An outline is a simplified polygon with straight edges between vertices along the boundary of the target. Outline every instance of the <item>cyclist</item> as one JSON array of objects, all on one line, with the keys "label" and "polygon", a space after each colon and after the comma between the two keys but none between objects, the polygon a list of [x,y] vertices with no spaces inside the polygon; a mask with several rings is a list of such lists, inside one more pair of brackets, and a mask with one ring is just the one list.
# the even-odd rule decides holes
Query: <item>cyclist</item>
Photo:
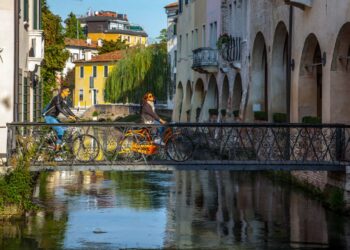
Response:
[{"label": "cyclist", "polygon": [[[141,114],[142,119],[145,124],[166,124],[166,121],[165,121],[159,117],[157,113],[155,111],[155,97],[151,92],[147,92],[144,96],[142,105]],[[164,131],[164,128],[165,127],[161,126],[157,128],[158,135],[161,137]],[[155,142],[158,143],[163,144],[163,143],[160,138],[156,138]]]},{"label": "cyclist", "polygon": [[[44,117],[46,123],[53,124],[57,124],[61,123],[59,119],[58,120],[58,115],[61,113],[71,120],[75,121],[78,119],[77,118],[74,114],[69,108],[67,104],[66,99],[69,95],[70,94],[70,90],[68,86],[62,86],[60,91],[58,95],[55,96],[45,108],[42,114]],[[57,134],[58,140],[57,138],[56,145],[56,151],[60,150],[62,143],[63,136],[66,129],[66,127],[60,126],[53,126],[53,128]]]}]

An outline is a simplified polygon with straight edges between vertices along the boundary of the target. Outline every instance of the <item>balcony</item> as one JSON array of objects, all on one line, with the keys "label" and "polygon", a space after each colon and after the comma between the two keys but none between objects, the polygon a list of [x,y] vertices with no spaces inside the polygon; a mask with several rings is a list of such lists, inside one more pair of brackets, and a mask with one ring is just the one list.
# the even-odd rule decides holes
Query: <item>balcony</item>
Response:
[{"label": "balcony", "polygon": [[221,56],[224,60],[233,64],[240,64],[241,60],[241,48],[242,38],[240,37],[226,36],[225,42],[221,44],[220,52]]},{"label": "balcony", "polygon": [[304,10],[307,7],[311,8],[312,6],[312,4],[313,0],[285,0],[285,3],[299,8]]},{"label": "balcony", "polygon": [[199,48],[195,50],[193,50],[193,62],[192,69],[195,71],[202,73],[214,73],[218,72],[219,67],[218,66],[218,52],[216,49],[208,48]]},{"label": "balcony", "polygon": [[34,71],[36,65],[39,67],[44,57],[44,46],[43,31],[39,30],[31,30],[33,31],[29,31],[29,48],[28,63],[27,67],[29,71]]}]

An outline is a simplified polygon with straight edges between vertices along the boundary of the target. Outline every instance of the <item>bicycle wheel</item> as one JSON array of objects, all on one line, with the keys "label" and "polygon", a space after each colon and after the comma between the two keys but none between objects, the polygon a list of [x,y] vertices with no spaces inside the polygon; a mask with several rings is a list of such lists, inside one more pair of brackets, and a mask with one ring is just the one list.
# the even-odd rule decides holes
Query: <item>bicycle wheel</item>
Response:
[{"label": "bicycle wheel", "polygon": [[73,140],[72,145],[72,150],[73,154],[78,161],[83,162],[87,162],[94,161],[98,156],[100,152],[100,148],[98,140],[93,136],[88,134],[82,134],[84,135],[80,135]]},{"label": "bicycle wheel", "polygon": [[166,144],[166,152],[170,159],[179,162],[183,162],[188,160],[192,155],[194,150],[194,146],[192,141],[188,136],[180,134],[173,134],[169,139]]},{"label": "bicycle wheel", "polygon": [[129,162],[139,162],[143,160],[145,156],[145,155],[141,153],[140,149],[145,142],[146,141],[144,137],[142,135],[138,134],[127,134],[122,140],[120,144],[120,149],[118,153],[118,157],[119,156],[124,160],[128,161]]}]

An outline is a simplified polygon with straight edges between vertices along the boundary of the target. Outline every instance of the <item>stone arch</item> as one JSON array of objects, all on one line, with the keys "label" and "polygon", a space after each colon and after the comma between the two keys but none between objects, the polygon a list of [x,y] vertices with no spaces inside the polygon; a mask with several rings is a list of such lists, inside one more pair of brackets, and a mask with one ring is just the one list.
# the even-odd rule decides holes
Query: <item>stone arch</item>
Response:
[{"label": "stone arch", "polygon": [[183,116],[182,120],[187,121],[185,122],[190,122],[191,110],[191,106],[192,90],[191,83],[189,80],[186,85],[186,89],[184,99],[183,106],[182,111],[183,109]]},{"label": "stone arch", "polygon": [[268,81],[267,58],[267,53],[265,39],[262,33],[260,31],[256,36],[254,43],[252,57],[252,82],[250,90],[250,106],[248,110],[248,119],[253,119],[254,111],[264,111],[268,113]]},{"label": "stone arch", "polygon": [[343,25],[338,34],[334,50],[332,63],[330,75],[331,89],[330,97],[331,106],[330,104],[331,113],[330,111],[331,117],[330,118],[332,123],[341,123],[350,124],[350,97],[350,85],[349,83],[350,75],[350,23],[349,22]]},{"label": "stone arch", "polygon": [[204,84],[202,80],[202,79],[199,78],[196,83],[194,89],[194,91],[192,99],[191,118],[191,122],[197,122],[199,121],[200,113],[202,112],[205,94],[204,88]]},{"label": "stone arch", "polygon": [[223,109],[227,111],[228,108],[229,110],[230,94],[229,85],[229,81],[227,76],[225,76],[223,82],[222,87],[221,98],[220,109]]},{"label": "stone arch", "polygon": [[300,69],[299,84],[298,88],[299,98],[298,102],[299,104],[299,121],[302,121],[302,118],[306,116],[316,116],[322,118],[322,63],[321,65],[322,58],[320,46],[317,38],[314,34],[310,34],[305,41],[303,50],[301,58]]},{"label": "stone arch", "polygon": [[287,113],[287,74],[288,66],[287,68],[288,58],[288,34],[286,26],[282,21],[277,25],[274,36],[272,55],[271,70],[271,77],[269,93],[270,111],[270,116],[274,113]]},{"label": "stone arch", "polygon": [[240,112],[240,108],[242,99],[243,92],[241,75],[238,72],[237,75],[236,75],[233,87],[232,102],[232,110],[233,112],[237,111]]},{"label": "stone arch", "polygon": [[173,120],[177,122],[181,121],[182,106],[184,93],[182,84],[183,83],[179,82],[176,89],[175,102],[174,101],[175,105],[173,116]]},{"label": "stone arch", "polygon": [[214,75],[211,75],[209,80],[208,89],[205,97],[205,101],[203,107],[203,109],[201,115],[201,120],[204,121],[208,121],[209,119],[209,110],[212,109],[218,109],[218,99],[219,101],[218,94],[218,88],[216,79]]}]

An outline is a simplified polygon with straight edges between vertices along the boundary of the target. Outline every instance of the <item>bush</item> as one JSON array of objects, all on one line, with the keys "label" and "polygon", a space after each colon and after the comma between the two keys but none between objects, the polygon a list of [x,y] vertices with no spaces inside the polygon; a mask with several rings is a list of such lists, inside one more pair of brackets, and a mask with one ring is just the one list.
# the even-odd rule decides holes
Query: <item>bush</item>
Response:
[{"label": "bush", "polygon": [[274,113],[273,116],[273,121],[276,123],[286,123],[287,121],[287,114],[285,113]]},{"label": "bush", "polygon": [[237,118],[239,115],[239,110],[237,110],[233,111],[234,118],[235,116]]},{"label": "bush", "polygon": [[267,121],[268,119],[268,117],[267,112],[263,111],[255,111],[254,114],[254,119],[260,121]]},{"label": "bush", "polygon": [[220,111],[222,116],[226,116],[226,112],[227,114],[226,109],[221,109],[221,111]]},{"label": "bush", "polygon": [[99,114],[99,112],[95,110],[92,114],[92,116],[98,116]]},{"label": "bush", "polygon": [[218,109],[209,109],[209,115],[218,115]]},{"label": "bush", "polygon": [[310,116],[306,116],[302,118],[302,123],[311,124],[321,124],[322,122],[321,118],[319,117]]}]

